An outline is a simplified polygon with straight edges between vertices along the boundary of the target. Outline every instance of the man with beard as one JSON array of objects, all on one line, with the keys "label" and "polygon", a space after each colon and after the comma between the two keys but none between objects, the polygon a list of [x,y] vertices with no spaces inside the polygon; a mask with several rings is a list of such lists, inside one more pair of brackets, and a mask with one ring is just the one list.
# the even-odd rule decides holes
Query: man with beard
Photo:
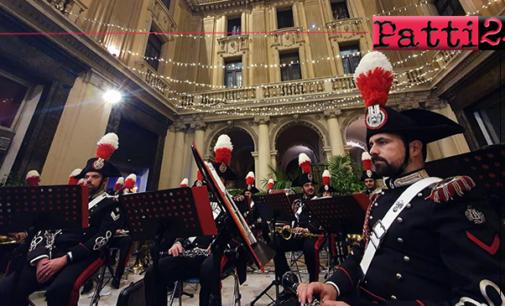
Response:
[{"label": "man with beard", "polygon": [[27,296],[37,290],[46,289],[45,297],[49,306],[60,306],[77,305],[79,297],[79,289],[85,280],[95,272],[103,263],[102,251],[113,234],[119,226],[119,209],[116,202],[104,192],[109,178],[122,176],[113,164],[107,161],[112,153],[118,148],[118,138],[116,134],[111,133],[106,135],[98,142],[97,157],[89,159],[86,166],[79,175],[75,176],[76,179],[85,178],[89,192],[89,228],[50,230],[37,233],[31,242],[27,262],[18,274],[12,274],[0,282],[0,299],[3,305],[28,305]]},{"label": "man with beard", "polygon": [[500,256],[499,247],[503,234],[499,229],[499,219],[486,201],[472,187],[476,186],[471,178],[464,176],[453,177],[444,180],[430,177],[424,169],[426,154],[426,144],[462,132],[463,127],[443,116],[429,111],[416,109],[399,112],[385,105],[393,78],[391,64],[381,52],[371,52],[362,59],[356,70],[357,85],[362,94],[368,109],[365,117],[367,143],[378,175],[386,178],[385,185],[389,188],[373,195],[367,212],[363,229],[363,240],[325,284],[320,283],[302,284],[296,289],[302,306],[317,296],[324,306],[339,305],[400,305],[504,305],[505,296],[500,288],[500,280],[505,277],[504,269],[500,267]]},{"label": "man with beard", "polygon": [[[326,240],[323,238],[319,239],[311,237],[296,237],[294,233],[292,239],[286,240],[278,235],[272,240],[271,246],[276,252],[274,259],[276,278],[281,279],[284,274],[290,270],[286,257],[285,252],[303,250],[305,261],[309,274],[310,281],[317,281],[319,274],[319,249]],[[304,203],[305,201],[317,198],[315,195],[315,187],[316,183],[311,172],[310,159],[304,152],[299,155],[299,164],[303,172],[292,184],[293,187],[300,186],[303,194],[303,198],[293,201],[292,206],[296,219],[292,224],[286,224],[283,229],[292,230],[296,233],[310,232],[315,233],[320,233],[320,226],[310,212]],[[287,293],[283,291],[278,298],[283,299],[288,297]]]},{"label": "man with beard", "polygon": [[366,151],[362,153],[362,161],[365,169],[363,172],[361,179],[364,183],[366,188],[365,193],[370,196],[370,195],[376,188],[376,180],[379,178],[376,172],[372,171],[372,166],[371,168],[372,163],[370,154]]}]

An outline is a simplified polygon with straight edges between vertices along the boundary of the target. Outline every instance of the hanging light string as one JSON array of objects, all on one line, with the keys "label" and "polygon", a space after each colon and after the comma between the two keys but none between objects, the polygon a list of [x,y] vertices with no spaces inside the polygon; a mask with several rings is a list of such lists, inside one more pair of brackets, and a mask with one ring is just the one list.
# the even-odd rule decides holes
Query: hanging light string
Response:
[{"label": "hanging light string", "polygon": [[[146,34],[150,33],[148,29],[134,29],[122,26],[118,24],[102,22],[94,18],[88,18],[79,14],[69,11],[64,12],[71,16],[75,16],[76,20],[80,19],[84,22],[90,24],[96,24],[110,28],[113,28],[125,32],[126,34],[131,33]],[[384,10],[380,13],[370,16],[362,17],[368,21],[376,16],[389,16],[393,13],[397,13],[406,12],[409,8],[422,6],[431,4],[429,0],[421,1],[397,8],[394,6],[392,10],[384,11]],[[196,34],[180,32],[175,32],[171,33],[164,33],[161,35],[167,35],[176,38],[180,38],[185,37],[193,39],[201,38],[203,39],[210,38],[214,38],[214,35],[221,35],[225,33],[215,34]],[[481,10],[486,9],[492,4],[503,0],[494,0],[482,5],[480,8],[473,12],[466,12],[466,16],[470,16],[479,14]],[[256,33],[252,32],[249,36],[267,36],[281,34],[286,32],[280,32],[264,33]],[[303,32],[309,32],[320,33],[321,27],[318,27],[314,29],[309,29]],[[337,25],[344,23],[348,23],[348,21],[337,21]],[[323,26],[323,28],[327,28],[331,30],[331,24],[328,26]]]},{"label": "hanging light string", "polygon": [[[203,87],[213,89],[241,89],[245,90],[250,89],[281,87],[286,85],[290,85],[293,83],[287,82],[282,83],[284,84],[274,85],[268,83],[259,85],[227,87],[223,85],[214,85],[206,83],[200,83],[195,81],[175,79],[168,76],[158,75],[160,78],[172,83],[194,85],[198,87]],[[421,71],[427,67],[432,67],[432,63],[438,62],[444,59],[444,55],[443,56],[439,57],[435,57],[430,61],[421,66],[407,70],[401,73],[397,74],[397,77],[402,77],[408,74],[413,72],[417,72]],[[321,79],[316,80],[314,81],[304,82],[305,85],[317,85],[323,82],[332,82],[342,78],[350,77],[353,74],[344,74],[344,75]],[[135,67],[127,66],[127,68],[142,75],[146,75],[149,73],[139,69]],[[451,51],[451,53],[445,55],[445,56],[449,56],[451,54],[457,54],[461,53],[461,50],[457,50],[455,51]],[[193,94],[187,93],[179,93],[186,95],[191,95]],[[416,57],[414,54],[412,57]],[[158,90],[161,88],[157,88]]]}]

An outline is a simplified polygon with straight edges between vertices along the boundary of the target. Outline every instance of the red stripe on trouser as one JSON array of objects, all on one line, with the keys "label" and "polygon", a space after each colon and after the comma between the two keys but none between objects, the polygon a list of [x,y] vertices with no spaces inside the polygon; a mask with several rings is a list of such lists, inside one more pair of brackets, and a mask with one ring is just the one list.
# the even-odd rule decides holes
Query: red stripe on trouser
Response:
[{"label": "red stripe on trouser", "polygon": [[[224,267],[228,261],[228,260],[227,256],[223,254],[222,259],[221,257],[220,274],[220,278],[224,277],[223,276],[223,273]],[[222,280],[220,283],[220,290],[222,290]]]},{"label": "red stripe on trouser", "polygon": [[323,245],[326,240],[327,239],[323,236],[321,237],[319,237],[315,244],[314,249],[316,265],[315,268],[315,275],[316,279],[313,281],[317,281],[318,276],[320,271],[319,269],[320,265],[319,254],[320,247]]},{"label": "red stripe on trouser", "polygon": [[69,306],[74,306],[78,304],[79,296],[79,290],[83,283],[94,273],[103,265],[104,261],[105,260],[103,256],[101,256],[96,260],[85,270],[81,274],[76,281],[72,290],[71,295],[69,302]]}]

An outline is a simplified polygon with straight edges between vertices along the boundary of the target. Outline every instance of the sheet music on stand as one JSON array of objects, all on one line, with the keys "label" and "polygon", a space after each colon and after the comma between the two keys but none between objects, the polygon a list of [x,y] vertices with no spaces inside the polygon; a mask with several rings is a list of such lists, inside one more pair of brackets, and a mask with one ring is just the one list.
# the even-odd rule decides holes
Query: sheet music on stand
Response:
[{"label": "sheet music on stand", "polygon": [[4,187],[0,188],[0,233],[22,232],[33,226],[39,230],[83,228],[88,227],[88,189],[86,186],[72,185],[55,185],[53,186],[13,187]]},{"label": "sheet music on stand", "polygon": [[133,240],[148,240],[154,238],[162,221],[168,226],[169,235],[173,238],[185,238],[193,236],[213,235],[217,234],[217,229],[214,221],[207,188],[204,186],[191,188],[188,187],[140,193],[133,193],[124,195],[120,195],[119,199],[126,222],[130,230],[130,234]]},{"label": "sheet music on stand", "polygon": [[365,213],[361,207],[362,203],[369,201],[368,196],[362,193],[336,197],[327,197],[306,201],[304,202],[308,208],[316,218],[327,233],[339,233],[344,226],[347,233],[352,233],[361,234],[365,216]]},{"label": "sheet music on stand", "polygon": [[291,204],[287,196],[283,193],[276,193],[278,194],[273,194],[258,196],[253,196],[253,200],[255,201],[255,205],[258,205],[258,210],[262,219],[268,221],[272,220],[275,213],[276,222],[283,223],[287,223],[291,224],[292,221],[296,220],[292,209]]}]

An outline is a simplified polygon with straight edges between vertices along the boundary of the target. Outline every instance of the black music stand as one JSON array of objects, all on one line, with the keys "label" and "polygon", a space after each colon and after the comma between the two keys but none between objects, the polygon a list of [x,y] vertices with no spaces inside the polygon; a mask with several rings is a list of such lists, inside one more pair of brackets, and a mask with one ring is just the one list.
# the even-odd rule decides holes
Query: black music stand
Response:
[{"label": "black music stand", "polygon": [[502,161],[505,156],[505,145],[501,144],[487,147],[483,149],[426,163],[425,168],[429,175],[444,178],[460,175],[466,175],[471,177],[476,183],[476,187],[494,208],[496,212],[500,215],[501,219],[505,218],[505,210],[500,209],[501,203],[500,199],[503,199],[505,195],[505,190],[502,185],[505,179],[505,172],[500,169]]},{"label": "black music stand", "polygon": [[288,197],[289,200],[291,204],[292,203],[296,200],[302,200],[303,198],[303,193],[296,193],[294,194],[289,194]]},{"label": "black music stand", "polygon": [[[308,208],[316,218],[325,231],[329,234],[334,234],[338,239],[336,247],[339,256],[337,258],[342,261],[345,259],[346,254],[343,243],[345,236],[349,233],[357,233],[361,234],[365,216],[365,211],[362,207],[367,207],[370,200],[365,193],[358,193],[345,196],[333,197],[324,197],[304,202]],[[328,267],[328,274],[334,267],[334,263],[331,258]]]},{"label": "black music stand", "polygon": [[83,228],[88,226],[88,191],[87,187],[75,185],[57,185],[55,186],[13,187],[6,187],[0,188],[0,233],[7,233],[24,231],[28,228],[35,227],[37,231],[55,229],[64,229]]},{"label": "black music stand", "polygon": [[[216,201],[224,212],[215,220],[219,228],[219,232],[211,247],[213,259],[212,291],[210,301],[210,306],[221,305],[220,278],[220,267],[221,259],[225,249],[232,238],[238,239],[252,259],[263,272],[264,270],[264,265],[272,259],[275,253],[265,244],[260,241],[256,241],[245,220],[240,213],[231,196],[220,188],[217,180],[203,160],[194,143],[191,148],[198,168],[200,172],[208,184],[209,190],[215,197]],[[245,270],[246,265],[241,265]],[[239,261],[243,260],[239,257]]]},{"label": "black music stand", "polygon": [[[88,227],[88,188],[84,186],[72,185],[57,185],[53,186],[13,187],[6,187],[0,188],[0,233],[21,232],[26,230],[28,234],[16,257],[24,262],[28,252],[28,245],[38,231],[58,229],[71,229]],[[14,282],[18,281],[23,265],[19,265],[15,272]]]},{"label": "black music stand", "polygon": [[[166,231],[171,238],[183,238],[195,236],[212,235],[217,234],[217,229],[214,220],[206,186],[202,187],[188,188],[186,187],[174,189],[132,194],[120,195],[119,200],[121,204],[121,209],[133,240],[148,240],[154,238],[154,244],[151,251],[153,260],[153,271],[156,279],[158,277],[157,273],[160,254],[160,243]],[[156,298],[156,285],[151,293]]]},{"label": "black music stand", "polygon": [[[271,220],[271,232],[273,239],[276,235],[275,227],[278,219],[290,223],[296,219],[294,214],[288,197],[283,193],[278,193],[276,194],[272,194],[253,197],[256,206],[258,204],[258,211],[264,223],[267,220]],[[274,303],[276,305],[280,304],[279,295],[279,286],[281,286],[281,280],[276,277],[249,305],[253,306],[262,296],[267,295]],[[267,292],[275,285],[276,296],[274,300]]]}]

